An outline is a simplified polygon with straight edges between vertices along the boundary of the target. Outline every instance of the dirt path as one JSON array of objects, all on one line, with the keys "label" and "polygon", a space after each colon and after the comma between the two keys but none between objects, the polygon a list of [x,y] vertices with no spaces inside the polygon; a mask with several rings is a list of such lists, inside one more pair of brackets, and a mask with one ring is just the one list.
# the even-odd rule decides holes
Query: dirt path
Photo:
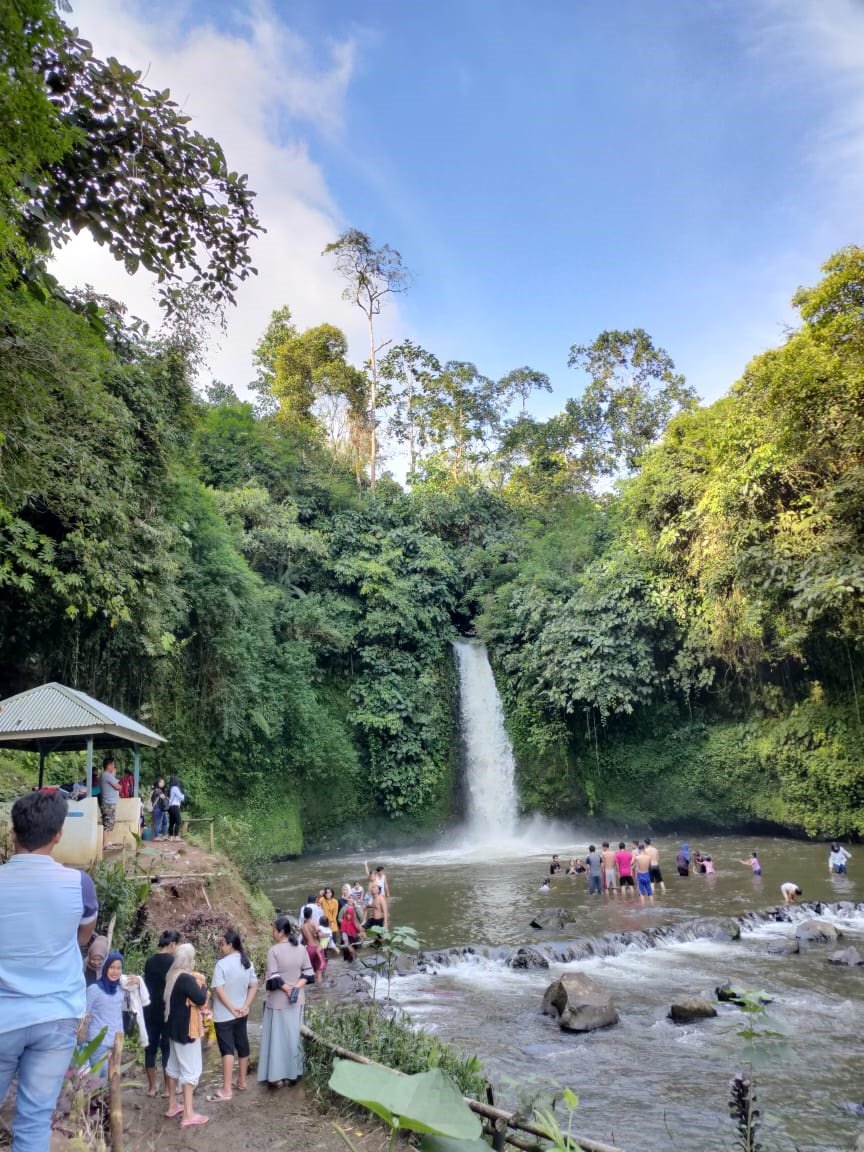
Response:
[{"label": "dirt path", "polygon": [[207,1103],[205,1097],[222,1083],[214,1061],[196,1091],[196,1106],[211,1119],[201,1128],[181,1129],[177,1120],[163,1118],[164,1100],[147,1098],[141,1091],[127,1090],[124,1096],[124,1128],[126,1135],[126,1152],[208,1152],[217,1146],[220,1152],[261,1152],[283,1148],[287,1152],[347,1152],[347,1146],[334,1129],[336,1123],[343,1125],[360,1152],[384,1152],[388,1135],[381,1126],[352,1117],[342,1117],[334,1110],[324,1111],[300,1085],[275,1091],[254,1083],[245,1094],[236,1093],[228,1102]]}]

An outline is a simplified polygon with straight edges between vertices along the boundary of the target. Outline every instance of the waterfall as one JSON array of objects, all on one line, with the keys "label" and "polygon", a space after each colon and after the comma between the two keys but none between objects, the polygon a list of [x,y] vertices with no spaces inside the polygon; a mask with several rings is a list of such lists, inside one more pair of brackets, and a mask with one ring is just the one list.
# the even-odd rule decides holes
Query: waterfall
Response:
[{"label": "waterfall", "polygon": [[518,799],[515,781],[515,762],[511,744],[504,725],[502,707],[485,646],[479,642],[461,639],[454,643],[458,664],[460,688],[460,720],[465,759],[465,773],[468,801],[468,836],[473,845],[501,845],[502,839],[515,832],[518,816]]}]

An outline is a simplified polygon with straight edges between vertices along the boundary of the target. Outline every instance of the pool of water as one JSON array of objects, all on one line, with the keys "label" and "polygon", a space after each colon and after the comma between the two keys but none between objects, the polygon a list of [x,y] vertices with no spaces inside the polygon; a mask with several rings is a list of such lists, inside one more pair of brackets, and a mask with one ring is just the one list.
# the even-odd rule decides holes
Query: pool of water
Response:
[{"label": "pool of water", "polygon": [[[791,879],[804,889],[804,900],[834,903],[864,899],[853,857],[848,878],[828,875],[827,846],[780,838],[701,836],[655,837],[667,886],[654,905],[588,896],[585,876],[557,876],[549,893],[538,891],[553,851],[566,859],[587,853],[590,838],[578,830],[535,823],[524,827],[504,845],[476,849],[454,838],[433,849],[376,854],[370,865],[384,864],[392,887],[391,923],[413,925],[428,950],[469,944],[488,948],[634,932],[636,942],[612,956],[596,957],[540,971],[513,971],[491,956],[477,956],[394,980],[390,993],[421,1026],[482,1059],[502,1103],[520,1103],[553,1086],[568,1086],[579,1095],[578,1131],[630,1151],[719,1150],[735,1146],[727,1105],[729,1080],[738,1070],[752,1071],[765,1121],[762,1138],[765,1149],[850,1150],[864,1133],[864,1122],[850,1106],[864,1103],[860,1065],[864,1027],[864,968],[840,968],[826,963],[833,946],[813,947],[792,956],[774,956],[766,950],[772,937],[794,934],[795,924],[754,921],[746,925],[740,941],[678,940],[648,949],[639,943],[638,931],[658,925],[684,925],[698,917],[742,914],[780,904],[780,884]],[[569,967],[584,971],[612,994],[622,1020],[617,1027],[582,1036],[565,1033],[539,1011],[547,983]],[[332,855],[275,865],[266,887],[276,906],[296,914],[309,892],[363,878],[363,855]],[[765,991],[774,1001],[755,1023],[757,1038],[743,1036],[747,1021],[734,1006],[700,1025],[674,1026],[666,1018],[671,1001],[685,994],[709,994],[724,980]],[[678,878],[673,861],[682,839],[714,858],[716,875]],[[864,913],[829,911],[843,935],[840,946],[855,945],[864,955]],[[546,936],[529,927],[536,912],[550,905],[567,909],[568,928]],[[755,877],[744,863],[755,848],[762,862],[763,876]]]}]

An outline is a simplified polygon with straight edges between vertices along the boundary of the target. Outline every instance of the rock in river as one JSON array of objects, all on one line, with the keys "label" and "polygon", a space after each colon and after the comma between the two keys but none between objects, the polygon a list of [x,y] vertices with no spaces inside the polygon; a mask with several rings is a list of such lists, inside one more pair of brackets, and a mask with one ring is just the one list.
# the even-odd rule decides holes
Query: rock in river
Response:
[{"label": "rock in river", "polygon": [[717,1016],[717,1010],[709,1001],[700,996],[684,997],[671,1005],[668,1015],[675,1023],[686,1023],[698,1020]]},{"label": "rock in river", "polygon": [[796,927],[796,935],[798,940],[805,943],[817,944],[822,943],[833,943],[841,935],[832,923],[822,920],[812,919],[804,921]]},{"label": "rock in river", "polygon": [[523,946],[514,951],[506,961],[506,966],[516,970],[537,969],[548,969],[549,965],[548,959],[537,949],[529,946]]},{"label": "rock in river", "polygon": [[531,927],[538,930],[560,930],[569,919],[572,914],[562,907],[549,907],[536,912],[530,923]]},{"label": "rock in river", "polygon": [[767,952],[772,955],[791,955],[799,953],[800,949],[799,941],[794,938],[781,938],[770,942],[767,947]]},{"label": "rock in river", "polygon": [[579,973],[566,973],[548,987],[544,995],[542,1010],[545,1015],[557,1016],[559,1025],[564,1031],[587,1032],[617,1024],[619,1020],[619,1015],[609,995],[589,978]]},{"label": "rock in river", "polygon": [[828,962],[835,965],[852,966],[857,966],[864,965],[864,959],[854,947],[848,947],[848,948],[836,951],[829,957]]}]

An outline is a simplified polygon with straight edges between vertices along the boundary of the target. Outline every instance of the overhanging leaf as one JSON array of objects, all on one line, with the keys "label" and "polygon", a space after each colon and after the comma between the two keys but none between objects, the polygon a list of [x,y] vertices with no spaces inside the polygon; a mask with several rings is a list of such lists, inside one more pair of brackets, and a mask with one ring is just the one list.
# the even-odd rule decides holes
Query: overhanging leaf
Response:
[{"label": "overhanging leaf", "polygon": [[360,1064],[344,1060],[336,1060],[329,1084],[330,1089],[367,1108],[394,1127],[445,1136],[458,1140],[477,1140],[481,1132],[480,1122],[467,1106],[453,1083],[438,1069],[403,1077],[388,1069]]}]

